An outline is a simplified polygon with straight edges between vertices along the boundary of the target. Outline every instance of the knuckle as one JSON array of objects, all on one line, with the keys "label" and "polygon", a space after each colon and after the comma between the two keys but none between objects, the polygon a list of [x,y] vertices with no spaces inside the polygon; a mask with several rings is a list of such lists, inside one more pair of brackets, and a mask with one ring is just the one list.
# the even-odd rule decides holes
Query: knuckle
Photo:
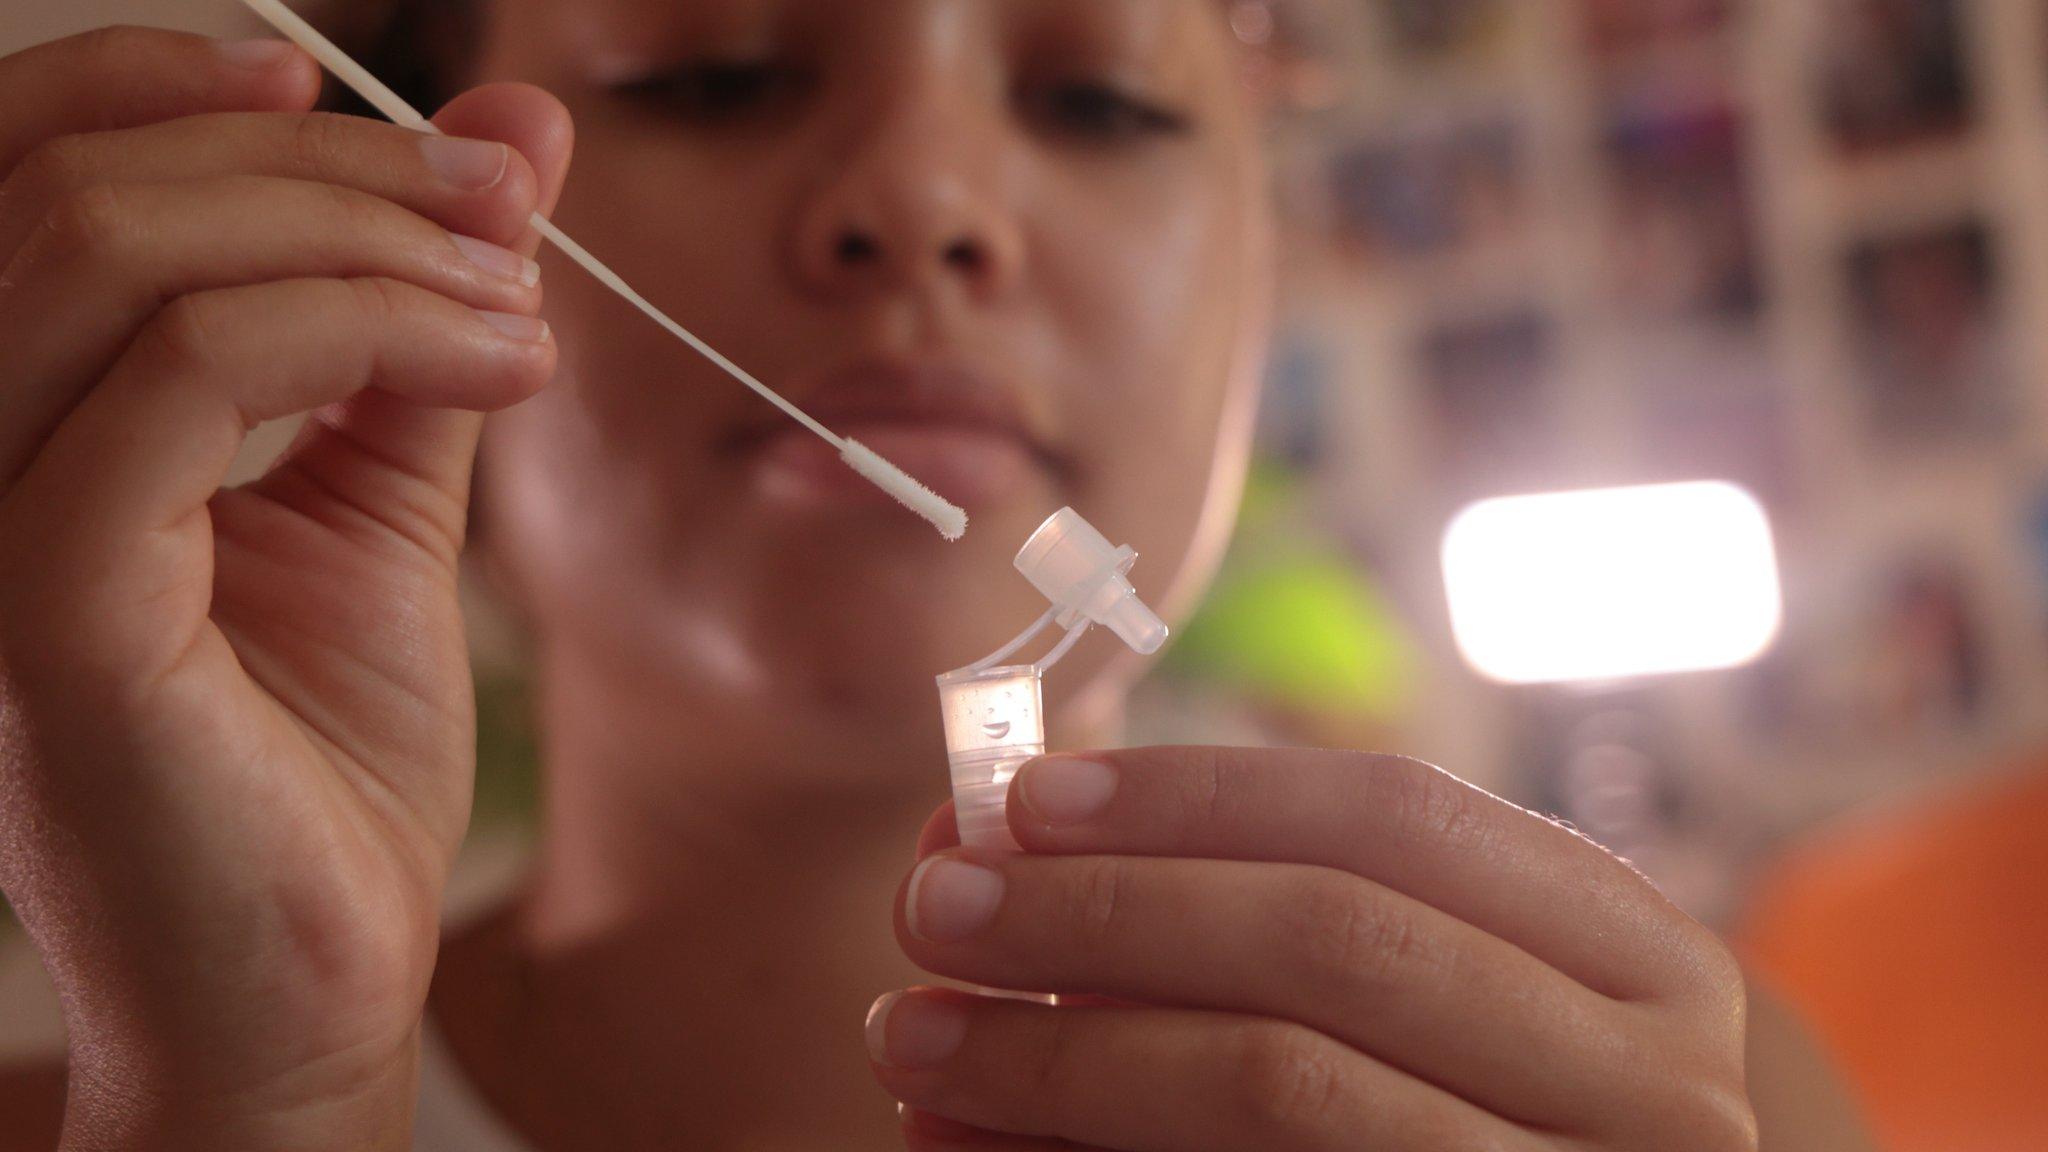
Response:
[{"label": "knuckle", "polygon": [[1258,793],[1255,766],[1248,761],[1242,750],[1224,747],[1204,747],[1193,750],[1188,762],[1193,766],[1178,794],[1181,822],[1186,827],[1213,829],[1226,826],[1235,814],[1245,810],[1247,800]]},{"label": "knuckle", "polygon": [[1706,949],[1699,962],[1703,974],[1697,981],[1700,990],[1701,1017],[1720,1029],[1725,1042],[1731,1050],[1739,1054],[1747,1031],[1750,1011],[1748,978],[1739,959],[1725,943],[1702,928],[1697,931],[1710,938],[1705,942]]},{"label": "knuckle", "polygon": [[1695,921],[1687,919],[1682,930],[1694,973],[1693,981],[1711,998],[1729,1001],[1737,1019],[1746,1009],[1746,977],[1740,961],[1731,947],[1716,933]]},{"label": "knuckle", "polygon": [[1321,1130],[1335,1121],[1344,1089],[1340,1059],[1333,1043],[1306,1029],[1292,1024],[1262,1022],[1244,1027],[1238,1040],[1234,1084],[1238,1086],[1239,1102],[1255,1131],[1303,1132]]},{"label": "knuckle", "polygon": [[377,327],[387,324],[404,312],[408,304],[406,287],[397,280],[387,277],[360,277],[345,282],[350,292],[353,304],[366,327]]},{"label": "knuckle", "polygon": [[1716,933],[1672,906],[1659,907],[1655,924],[1643,953],[1645,980],[1623,999],[1660,1002],[1712,1019],[1726,1021],[1739,1028],[1747,1013],[1747,975],[1734,950]]},{"label": "knuckle", "polygon": [[112,184],[93,184],[67,192],[56,199],[43,219],[44,244],[64,258],[83,260],[105,260],[129,244],[133,233],[133,219],[123,194]]},{"label": "knuckle", "polygon": [[301,175],[312,177],[331,172],[339,166],[348,152],[352,126],[346,122],[349,118],[338,114],[315,112],[296,117],[286,151]]},{"label": "knuckle", "polygon": [[1760,1139],[1758,1122],[1747,1092],[1740,1087],[1719,1081],[1696,1081],[1688,1087],[1677,1111],[1684,1130],[1698,1133],[1697,1148],[1702,1152],[1757,1152]]},{"label": "knuckle", "polygon": [[1308,883],[1294,904],[1298,918],[1293,937],[1301,942],[1312,975],[1330,986],[1381,988],[1396,982],[1410,983],[1420,974],[1441,967],[1440,959],[1427,943],[1412,913],[1362,882],[1342,877],[1320,877]]},{"label": "knuckle", "polygon": [[78,134],[67,134],[46,139],[22,156],[8,176],[5,193],[7,204],[31,203],[49,204],[65,191],[85,181],[91,147],[86,137]]},{"label": "knuckle", "polygon": [[1122,858],[1103,857],[1091,860],[1083,866],[1067,897],[1067,918],[1069,927],[1076,939],[1085,947],[1098,947],[1107,944],[1118,930],[1132,880],[1130,864]]},{"label": "knuckle", "polygon": [[161,366],[172,369],[200,369],[213,364],[219,355],[228,325],[227,306],[217,292],[201,292],[178,297],[163,307],[145,328],[141,338],[149,343],[150,350]]},{"label": "knuckle", "polygon": [[335,222],[349,233],[374,236],[388,234],[395,224],[386,208],[388,202],[365,192],[331,183],[316,184],[325,200],[324,208],[335,217]]},{"label": "knuckle", "polygon": [[1733,1044],[1712,1043],[1702,1046],[1696,1037],[1666,1027],[1625,1029],[1609,1035],[1597,1058],[1616,1097],[1634,1099],[1642,1105],[1630,1114],[1611,1117],[1604,1135],[1631,1148],[1676,1131],[1688,1134],[1686,1148],[1700,1152],[1757,1152],[1760,1126],[1746,1088],[1741,1036],[1735,1036]]},{"label": "knuckle", "polygon": [[1494,846],[1497,812],[1484,794],[1434,766],[1401,757],[1369,756],[1365,758],[1366,787],[1370,802],[1401,827],[1415,829],[1454,852],[1484,856]]}]

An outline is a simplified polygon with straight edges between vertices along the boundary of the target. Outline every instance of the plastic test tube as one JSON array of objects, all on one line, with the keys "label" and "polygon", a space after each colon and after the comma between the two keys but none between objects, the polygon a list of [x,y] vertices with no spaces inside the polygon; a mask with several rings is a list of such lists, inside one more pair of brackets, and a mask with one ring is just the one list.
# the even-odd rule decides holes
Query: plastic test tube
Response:
[{"label": "plastic test tube", "polygon": [[[953,784],[957,820],[962,846],[987,850],[1021,850],[1006,821],[1005,799],[1009,785],[1024,763],[1045,753],[1041,670],[1033,664],[954,672],[939,678],[943,723]],[[975,989],[980,995],[1052,1005],[1058,1002],[1056,996],[983,987]]]},{"label": "plastic test tube", "polygon": [[1046,753],[1040,669],[1031,664],[952,673],[939,678],[943,724],[961,841],[965,847],[1015,850],[1019,848],[1007,825],[1004,802],[1009,784],[1024,763]]}]

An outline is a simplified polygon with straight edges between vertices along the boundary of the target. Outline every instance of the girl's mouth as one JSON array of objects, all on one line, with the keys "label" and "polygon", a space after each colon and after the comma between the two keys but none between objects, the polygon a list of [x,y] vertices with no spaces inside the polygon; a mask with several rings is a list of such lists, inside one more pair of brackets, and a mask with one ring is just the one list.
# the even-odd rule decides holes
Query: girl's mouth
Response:
[{"label": "girl's mouth", "polygon": [[[841,421],[835,430],[862,443],[944,497],[968,509],[970,515],[1011,498],[1032,481],[1047,479],[1047,472],[1031,448],[1012,433],[983,426],[937,421]],[[891,498],[848,468],[828,444],[798,427],[776,431],[758,441],[745,453],[747,466],[763,494],[779,501],[894,507]]]},{"label": "girl's mouth", "polygon": [[[1071,469],[1035,429],[1018,394],[972,371],[945,364],[870,360],[821,377],[812,386],[792,388],[791,399],[839,435],[857,440],[946,498],[974,512],[998,505],[1032,483],[1056,483]],[[779,501],[859,506],[891,504],[890,498],[849,470],[827,443],[790,422],[765,416],[735,434],[730,444],[764,495]]]}]

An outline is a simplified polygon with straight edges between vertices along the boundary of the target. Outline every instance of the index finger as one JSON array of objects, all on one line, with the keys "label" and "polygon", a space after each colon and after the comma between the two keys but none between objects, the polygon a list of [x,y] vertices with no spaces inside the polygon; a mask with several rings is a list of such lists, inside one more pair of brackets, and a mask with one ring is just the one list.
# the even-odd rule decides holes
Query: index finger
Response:
[{"label": "index finger", "polygon": [[313,59],[284,41],[253,41],[231,44],[190,33],[121,26],[104,28],[36,46],[0,59],[0,175],[5,175],[42,142],[61,136],[131,127],[207,112],[240,111],[301,111],[311,108],[319,94],[320,74]]},{"label": "index finger", "polygon": [[1341,869],[1410,896],[1529,952],[1597,992],[1619,999],[1657,998],[1723,974],[1691,971],[1721,949],[1699,947],[1704,930],[1674,907],[1627,864],[1574,831],[1484,792],[1426,764],[1396,757],[1344,752],[1196,747],[1125,750],[1035,760],[1020,771],[1010,793],[1009,824],[1025,851],[1070,854],[1173,856],[1316,865]]}]

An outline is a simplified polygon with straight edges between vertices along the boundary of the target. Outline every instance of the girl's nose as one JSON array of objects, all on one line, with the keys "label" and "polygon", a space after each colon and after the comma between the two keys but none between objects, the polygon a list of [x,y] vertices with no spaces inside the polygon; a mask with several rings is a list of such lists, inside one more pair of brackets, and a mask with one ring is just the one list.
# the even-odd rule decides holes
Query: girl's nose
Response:
[{"label": "girl's nose", "polygon": [[963,116],[927,103],[918,115],[879,112],[868,136],[843,153],[843,161],[806,194],[795,230],[795,259],[800,277],[811,290],[842,300],[880,293],[952,291],[984,304],[1000,299],[1022,275],[1025,251],[1021,231],[999,176],[1001,142],[993,126],[976,133]]}]

